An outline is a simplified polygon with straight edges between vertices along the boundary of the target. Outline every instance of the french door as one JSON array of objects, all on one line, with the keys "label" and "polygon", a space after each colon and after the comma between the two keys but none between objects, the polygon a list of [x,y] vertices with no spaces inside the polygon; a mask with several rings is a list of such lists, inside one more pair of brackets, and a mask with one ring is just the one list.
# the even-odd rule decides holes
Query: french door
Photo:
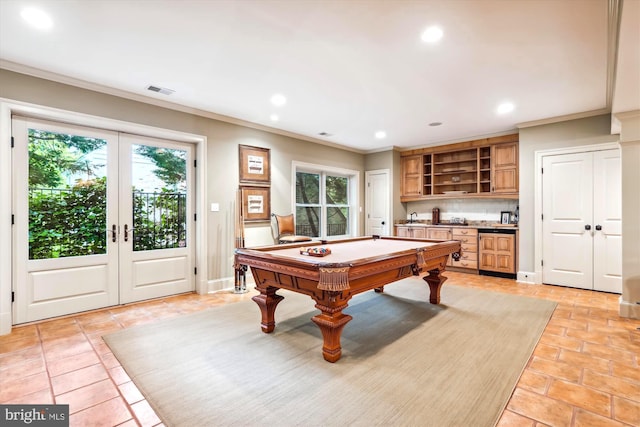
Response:
[{"label": "french door", "polygon": [[13,196],[14,212],[13,245],[14,263],[13,286],[15,301],[12,321],[17,324],[77,312],[194,290],[193,200],[191,196],[193,153],[192,145],[89,128],[18,117],[13,117],[12,122],[14,142],[13,161]]}]

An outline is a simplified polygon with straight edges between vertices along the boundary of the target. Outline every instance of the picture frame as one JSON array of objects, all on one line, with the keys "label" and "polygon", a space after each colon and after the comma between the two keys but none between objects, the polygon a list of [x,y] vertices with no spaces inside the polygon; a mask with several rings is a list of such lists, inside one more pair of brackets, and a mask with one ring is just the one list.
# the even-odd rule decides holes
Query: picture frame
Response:
[{"label": "picture frame", "polygon": [[267,221],[271,221],[270,196],[270,187],[257,187],[246,186],[241,187],[243,220],[246,222]]},{"label": "picture frame", "polygon": [[270,185],[270,150],[266,148],[256,147],[244,145],[239,145],[239,180],[240,184],[262,185]]},{"label": "picture frame", "polygon": [[501,224],[510,224],[510,220],[511,212],[507,211],[502,211],[501,214]]}]

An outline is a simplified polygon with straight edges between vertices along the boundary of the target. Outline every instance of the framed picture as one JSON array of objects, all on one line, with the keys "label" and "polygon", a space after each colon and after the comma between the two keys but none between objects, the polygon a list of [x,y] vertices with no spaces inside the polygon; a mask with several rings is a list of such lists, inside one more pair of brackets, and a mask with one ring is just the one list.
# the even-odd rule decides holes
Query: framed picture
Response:
[{"label": "framed picture", "polygon": [[510,218],[511,212],[507,211],[502,211],[501,214],[501,224],[509,224],[510,222]]},{"label": "framed picture", "polygon": [[266,185],[270,185],[270,150],[265,148],[255,147],[243,145],[239,145],[239,163],[240,175],[239,180],[241,184]]},{"label": "framed picture", "polygon": [[258,221],[270,221],[270,187],[241,187],[242,199],[243,218],[245,222]]}]

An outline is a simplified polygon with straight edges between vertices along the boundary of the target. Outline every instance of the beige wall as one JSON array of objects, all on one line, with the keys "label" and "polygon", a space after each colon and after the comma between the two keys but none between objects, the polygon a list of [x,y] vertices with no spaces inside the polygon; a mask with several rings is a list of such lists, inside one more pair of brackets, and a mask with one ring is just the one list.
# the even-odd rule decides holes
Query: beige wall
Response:
[{"label": "beige wall", "polygon": [[[359,206],[365,207],[363,188],[365,155],[322,145],[169,109],[0,69],[0,97],[12,100],[19,101],[107,118],[205,136],[208,140],[206,161],[208,166],[206,206],[213,202],[220,204],[220,212],[207,212],[209,252],[207,256],[210,281],[225,280],[233,277],[234,218],[235,193],[238,186],[238,145],[241,144],[271,148],[272,181],[271,206],[272,212],[290,212],[292,208],[291,193],[291,161],[296,161],[359,171],[361,184]],[[247,232],[247,245],[272,243],[270,222],[249,225]]]},{"label": "beige wall", "polygon": [[[373,153],[365,155],[365,170],[368,171],[383,169],[388,169],[390,174],[390,200],[391,216],[390,220],[395,223],[398,220],[405,218],[407,210],[405,204],[400,202],[400,183],[401,179],[400,156],[400,152],[396,150],[388,150],[388,151]],[[394,233],[394,229],[390,229],[390,234]]]},{"label": "beige wall", "polygon": [[519,271],[530,272],[535,272],[535,250],[534,232],[535,220],[534,216],[535,200],[534,190],[536,177],[535,166],[535,155],[536,151],[579,146],[618,141],[618,135],[610,135],[612,117],[609,114],[520,129],[519,144],[519,180],[520,231],[519,252]]}]

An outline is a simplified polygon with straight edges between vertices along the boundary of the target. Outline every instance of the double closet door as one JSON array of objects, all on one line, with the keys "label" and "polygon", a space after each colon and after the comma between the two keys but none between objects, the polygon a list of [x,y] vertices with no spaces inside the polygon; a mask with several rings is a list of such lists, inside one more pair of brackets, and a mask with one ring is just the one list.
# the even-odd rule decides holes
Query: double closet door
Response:
[{"label": "double closet door", "polygon": [[193,175],[193,147],[188,144],[13,116],[12,127],[14,141],[12,197],[14,220],[12,240],[14,305],[13,320],[15,324],[194,290],[194,240],[193,236],[194,204],[192,195]]},{"label": "double closet door", "polygon": [[619,149],[547,156],[543,158],[542,188],[543,194],[543,246],[542,272],[544,283],[618,293],[622,292],[621,181],[621,166]]}]

